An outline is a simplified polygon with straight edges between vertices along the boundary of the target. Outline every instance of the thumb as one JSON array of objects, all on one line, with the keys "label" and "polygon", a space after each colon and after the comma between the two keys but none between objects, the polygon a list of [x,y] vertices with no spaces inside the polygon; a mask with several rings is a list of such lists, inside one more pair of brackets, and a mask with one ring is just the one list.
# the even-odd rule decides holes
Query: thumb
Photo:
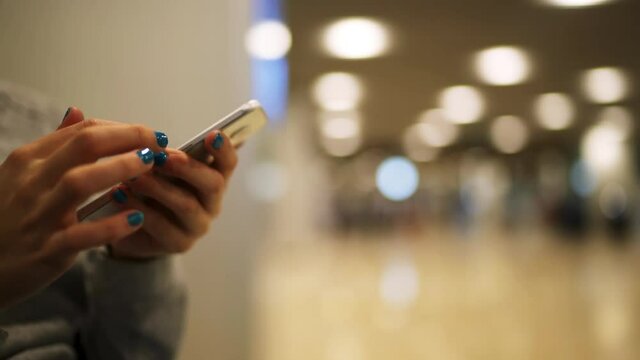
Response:
[{"label": "thumb", "polygon": [[73,106],[68,108],[63,118],[61,123],[56,130],[59,130],[71,126],[84,120],[84,116],[81,110]]}]

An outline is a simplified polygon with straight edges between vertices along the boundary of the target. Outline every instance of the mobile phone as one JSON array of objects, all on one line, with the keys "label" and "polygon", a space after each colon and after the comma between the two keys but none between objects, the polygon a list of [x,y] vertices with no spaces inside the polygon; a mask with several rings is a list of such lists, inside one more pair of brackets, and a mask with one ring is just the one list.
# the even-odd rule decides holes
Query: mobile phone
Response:
[{"label": "mobile phone", "polygon": [[[237,146],[243,143],[265,125],[267,121],[267,117],[262,107],[258,101],[254,100],[250,100],[239,108],[200,132],[177,149],[183,151],[193,158],[205,163],[210,162],[211,156],[206,150],[204,143],[204,139],[211,131],[220,130],[228,136],[233,146]],[[111,191],[107,191],[81,207],[77,212],[78,221],[86,221],[98,219],[106,216],[114,214],[120,211],[119,207],[114,204],[111,195]]]}]

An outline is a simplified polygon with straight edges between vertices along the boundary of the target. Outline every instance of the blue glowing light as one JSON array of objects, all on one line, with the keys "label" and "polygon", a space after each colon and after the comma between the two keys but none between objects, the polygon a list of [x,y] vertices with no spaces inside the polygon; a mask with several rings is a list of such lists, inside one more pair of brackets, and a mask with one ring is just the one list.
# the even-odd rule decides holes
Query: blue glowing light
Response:
[{"label": "blue glowing light", "polygon": [[381,194],[386,198],[393,201],[403,201],[411,197],[417,191],[419,183],[419,174],[415,165],[409,160],[404,157],[396,156],[387,159],[381,163],[376,172],[376,185]]},{"label": "blue glowing light", "polygon": [[[286,116],[286,112],[288,105],[289,81],[289,66],[286,58],[271,60],[266,60],[252,59],[252,87],[253,97],[261,102],[269,118],[271,123],[280,123]],[[256,24],[266,20],[275,21],[283,21],[282,0],[253,0],[253,23]]]}]

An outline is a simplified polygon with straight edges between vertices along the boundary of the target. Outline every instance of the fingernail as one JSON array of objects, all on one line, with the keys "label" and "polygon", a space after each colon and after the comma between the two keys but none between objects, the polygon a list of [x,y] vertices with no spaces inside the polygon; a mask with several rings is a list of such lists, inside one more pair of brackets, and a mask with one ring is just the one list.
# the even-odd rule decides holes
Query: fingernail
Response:
[{"label": "fingernail", "polygon": [[72,109],[72,107],[68,107],[68,108],[65,113],[62,119],[62,122],[66,119]]},{"label": "fingernail", "polygon": [[138,158],[139,157],[140,157],[144,164],[149,164],[153,163],[154,159],[154,152],[148,148],[145,148],[145,149],[137,151]]},{"label": "fingernail", "polygon": [[128,224],[133,227],[136,227],[140,225],[144,222],[144,215],[141,211],[136,211],[136,212],[129,214],[127,217]]},{"label": "fingernail", "polygon": [[122,189],[118,188],[113,192],[112,197],[116,202],[122,204],[126,203],[128,197],[127,195]]},{"label": "fingernail", "polygon": [[158,152],[160,153],[156,153],[154,157],[154,164],[157,166],[163,166],[166,162],[168,158],[168,154],[164,152]]},{"label": "fingernail", "polygon": [[223,146],[224,142],[224,138],[221,133],[218,133],[214,139],[212,146],[214,149],[218,150]]},{"label": "fingernail", "polygon": [[155,134],[157,142],[158,145],[163,148],[167,147],[169,142],[167,135],[162,132],[158,131],[155,131]]}]

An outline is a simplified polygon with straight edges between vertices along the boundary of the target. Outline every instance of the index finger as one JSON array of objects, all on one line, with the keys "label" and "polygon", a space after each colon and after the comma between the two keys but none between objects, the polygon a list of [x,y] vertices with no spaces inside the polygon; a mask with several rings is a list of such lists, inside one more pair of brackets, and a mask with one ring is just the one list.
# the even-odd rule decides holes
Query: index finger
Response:
[{"label": "index finger", "polygon": [[106,120],[88,119],[60,129],[45,136],[26,146],[28,149],[35,157],[44,157],[48,156],[74,137],[79,132],[85,129],[95,127],[110,126],[121,125],[121,123]]},{"label": "index finger", "polygon": [[44,164],[41,175],[47,179],[56,180],[69,169],[80,165],[94,162],[101,158],[119,154],[142,148],[149,148],[156,152],[167,146],[168,138],[164,133],[155,131],[140,125],[117,124],[119,125],[91,127],[77,133],[75,137],[68,141],[49,158]]}]

